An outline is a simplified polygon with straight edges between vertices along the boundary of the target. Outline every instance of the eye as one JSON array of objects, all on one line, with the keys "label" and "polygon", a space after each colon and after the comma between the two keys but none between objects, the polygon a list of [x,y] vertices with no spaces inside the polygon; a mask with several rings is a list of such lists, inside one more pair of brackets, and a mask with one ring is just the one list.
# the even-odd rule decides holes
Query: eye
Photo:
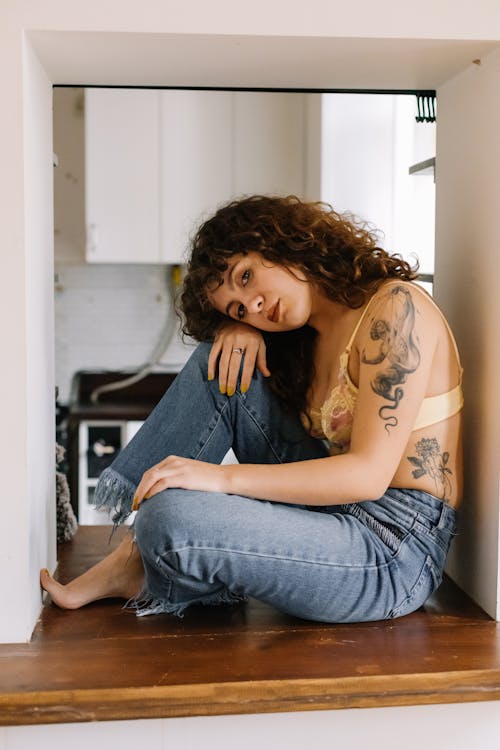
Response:
[{"label": "eye", "polygon": [[245,286],[247,283],[250,277],[250,272],[247,268],[242,274],[241,280],[242,286]]},{"label": "eye", "polygon": [[237,317],[240,321],[241,320],[244,318],[246,311],[245,307],[243,304],[239,304],[237,308]]}]

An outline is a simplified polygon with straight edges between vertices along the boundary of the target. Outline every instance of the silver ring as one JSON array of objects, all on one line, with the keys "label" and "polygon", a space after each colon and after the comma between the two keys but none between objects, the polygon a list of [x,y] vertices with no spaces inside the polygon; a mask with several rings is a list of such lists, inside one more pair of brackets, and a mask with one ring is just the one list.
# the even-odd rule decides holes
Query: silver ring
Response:
[{"label": "silver ring", "polygon": [[239,347],[237,348],[233,348],[232,352],[242,355],[244,354],[244,349]]}]

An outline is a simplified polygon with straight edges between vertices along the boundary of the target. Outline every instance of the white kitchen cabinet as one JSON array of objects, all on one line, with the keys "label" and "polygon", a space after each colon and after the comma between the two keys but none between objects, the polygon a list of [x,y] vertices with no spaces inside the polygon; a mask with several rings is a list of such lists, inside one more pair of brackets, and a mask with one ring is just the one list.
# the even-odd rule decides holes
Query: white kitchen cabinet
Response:
[{"label": "white kitchen cabinet", "polygon": [[288,93],[164,90],[92,89],[86,91],[86,176],[87,262],[181,263],[186,261],[190,239],[202,220],[209,217],[217,207],[235,197],[256,193],[304,195],[304,95]]},{"label": "white kitchen cabinet", "polygon": [[214,91],[163,90],[161,94],[161,161],[160,242],[162,263],[178,263],[185,260],[189,239],[203,219],[213,214],[217,206],[228,201],[232,193],[231,159],[232,153],[231,92]]},{"label": "white kitchen cabinet", "polygon": [[110,89],[86,89],[85,104],[85,143],[86,261],[100,263],[131,262],[160,263],[159,236],[159,203],[160,167],[158,158],[160,135],[160,93],[154,90]]},{"label": "white kitchen cabinet", "polygon": [[234,132],[233,193],[237,195],[265,194],[284,195],[294,194],[300,196],[304,193],[305,126],[304,95],[284,92],[234,92],[234,113],[233,128]]}]

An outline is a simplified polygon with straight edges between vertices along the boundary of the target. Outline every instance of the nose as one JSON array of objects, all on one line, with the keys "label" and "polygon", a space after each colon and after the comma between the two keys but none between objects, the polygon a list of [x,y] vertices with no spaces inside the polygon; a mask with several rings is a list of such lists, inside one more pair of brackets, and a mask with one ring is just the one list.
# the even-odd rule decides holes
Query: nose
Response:
[{"label": "nose", "polygon": [[249,313],[256,313],[260,312],[263,308],[264,300],[263,296],[259,294],[255,295],[255,294],[251,296],[246,305],[247,309]]}]

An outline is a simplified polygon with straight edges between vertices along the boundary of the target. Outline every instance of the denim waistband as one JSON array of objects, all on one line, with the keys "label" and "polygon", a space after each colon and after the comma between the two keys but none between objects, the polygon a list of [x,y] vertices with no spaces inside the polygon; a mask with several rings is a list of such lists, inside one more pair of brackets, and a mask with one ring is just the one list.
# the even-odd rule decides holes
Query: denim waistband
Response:
[{"label": "denim waistband", "polygon": [[428,519],[440,529],[453,532],[456,526],[458,515],[457,510],[441,499],[427,492],[413,489],[390,489],[385,493],[401,501],[409,508]]},{"label": "denim waistband", "polygon": [[[425,521],[429,527],[452,533],[456,530],[458,514],[455,509],[442,500],[424,491],[412,489],[389,488],[379,500],[362,502],[357,504],[381,522],[395,523],[402,528],[409,528],[416,520]],[[352,510],[352,506],[349,504],[341,507],[348,513]]]}]

